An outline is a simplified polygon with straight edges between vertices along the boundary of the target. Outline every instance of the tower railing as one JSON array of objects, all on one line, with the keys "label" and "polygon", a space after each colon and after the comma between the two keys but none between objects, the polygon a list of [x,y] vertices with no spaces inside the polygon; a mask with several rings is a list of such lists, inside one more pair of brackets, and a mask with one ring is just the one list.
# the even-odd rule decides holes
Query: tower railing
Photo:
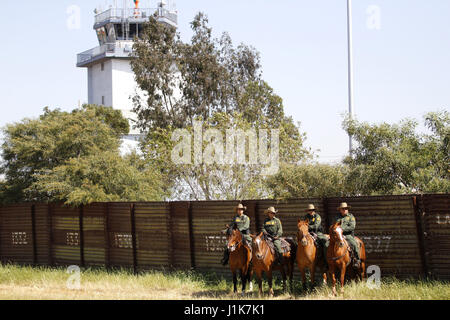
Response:
[{"label": "tower railing", "polygon": [[95,16],[95,23],[101,23],[108,20],[137,19],[144,19],[148,18],[156,12],[157,12],[159,17],[167,18],[170,21],[176,24],[178,23],[178,19],[176,13],[163,8],[137,8],[139,9],[130,8],[126,9],[122,8],[111,8]]},{"label": "tower railing", "polygon": [[107,54],[119,56],[124,57],[128,56],[132,51],[133,41],[119,41],[114,43],[107,43],[101,46],[88,50],[77,55],[77,64],[84,63],[97,57],[103,55]]}]

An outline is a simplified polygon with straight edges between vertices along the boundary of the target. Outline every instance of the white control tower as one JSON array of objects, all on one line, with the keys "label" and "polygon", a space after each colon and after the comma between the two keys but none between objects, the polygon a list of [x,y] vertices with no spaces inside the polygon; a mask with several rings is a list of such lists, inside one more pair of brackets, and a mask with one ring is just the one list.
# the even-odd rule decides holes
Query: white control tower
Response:
[{"label": "white control tower", "polygon": [[[137,86],[130,64],[130,55],[132,51],[133,39],[142,32],[144,23],[148,21],[150,16],[156,12],[158,16],[157,20],[177,28],[177,12],[165,1],[159,1],[154,8],[140,8],[138,0],[134,1],[134,6],[128,9],[127,4],[133,2],[124,0],[122,8],[117,7],[117,2],[107,10],[102,12],[96,12],[94,28],[98,38],[99,46],[79,54],[77,58],[77,67],[88,68],[88,103],[100,105],[109,106],[122,111],[123,116],[129,119],[131,128],[136,117],[132,111],[133,105],[131,98],[136,94]],[[139,140],[139,131],[131,129],[130,134],[123,138],[125,143]]]}]

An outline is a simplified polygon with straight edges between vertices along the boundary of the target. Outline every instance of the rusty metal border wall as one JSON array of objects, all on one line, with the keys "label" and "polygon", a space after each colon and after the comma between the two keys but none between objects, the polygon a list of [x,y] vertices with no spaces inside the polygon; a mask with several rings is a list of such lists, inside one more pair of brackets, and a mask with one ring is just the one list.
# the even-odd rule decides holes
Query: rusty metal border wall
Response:
[{"label": "rusty metal border wall", "polygon": [[[153,269],[177,269],[206,271],[229,277],[230,271],[220,263],[226,240],[221,231],[232,219],[237,201],[185,201],[181,202],[97,203],[77,208],[71,208],[56,204],[29,203],[0,207],[0,257],[2,262],[37,265],[66,265],[118,267],[128,268],[138,271]],[[450,280],[450,194],[429,194],[425,195],[414,195],[336,198],[295,199],[283,201],[269,200],[248,200],[242,202],[247,208],[246,214],[251,218],[251,233],[261,230],[267,207],[275,206],[283,223],[284,236],[295,239],[297,219],[303,216],[306,204],[313,203],[322,217],[324,230],[328,230],[334,219],[340,202],[348,202],[352,207],[350,211],[357,219],[356,235],[365,242],[368,259],[366,264],[380,266],[383,276],[395,276],[401,278],[429,278]]]}]

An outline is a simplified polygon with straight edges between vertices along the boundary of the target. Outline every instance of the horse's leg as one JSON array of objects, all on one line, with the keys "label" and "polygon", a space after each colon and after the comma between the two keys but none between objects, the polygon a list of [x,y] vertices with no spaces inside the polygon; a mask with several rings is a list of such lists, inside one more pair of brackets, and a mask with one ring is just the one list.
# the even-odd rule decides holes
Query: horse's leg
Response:
[{"label": "horse's leg", "polygon": [[310,271],[311,269],[311,289],[313,289],[315,285],[315,273],[316,265],[315,261],[311,263],[313,264],[312,265]]},{"label": "horse's leg", "polygon": [[325,285],[326,287],[327,283],[327,273],[325,270],[323,273],[323,285]]},{"label": "horse's leg", "polygon": [[253,281],[252,283],[253,270],[251,267],[248,271],[247,278],[247,280],[249,284],[249,292],[252,292],[253,290]]},{"label": "horse's leg", "polygon": [[293,259],[289,265],[288,274],[289,280],[289,284],[291,295],[294,291],[293,290],[293,276],[294,266],[294,262]]},{"label": "horse's leg", "polygon": [[273,273],[272,275],[272,269],[267,272],[267,276],[269,287],[269,294],[272,298],[274,296],[274,292],[272,286],[273,283],[272,282],[273,278],[272,280]]},{"label": "horse's leg", "polygon": [[304,266],[303,265],[300,269],[302,280],[302,284],[303,290],[306,290],[306,271]]},{"label": "horse's leg", "polygon": [[361,267],[362,269],[360,275],[361,281],[364,281],[365,279],[365,263],[363,260],[361,263]]},{"label": "horse's leg", "polygon": [[257,270],[256,273],[257,278],[258,282],[259,290],[259,296],[261,297],[263,295],[262,284],[262,272],[261,270]]},{"label": "horse's leg", "polygon": [[247,279],[247,271],[246,273],[244,268],[242,269],[241,270],[241,274],[240,272],[241,277],[242,287],[242,294],[246,293],[245,292]]},{"label": "horse's leg", "polygon": [[233,285],[234,287],[233,292],[236,293],[237,293],[237,277],[236,270],[234,270],[232,271],[233,279]]},{"label": "horse's leg", "polygon": [[286,280],[287,276],[286,278],[286,272],[284,266],[283,267],[282,265],[280,270],[282,275],[283,283],[283,292],[285,293],[287,289]]},{"label": "horse's leg", "polygon": [[336,277],[334,267],[330,267],[329,270],[329,275],[332,281],[332,291],[334,296],[337,296],[336,289]]},{"label": "horse's leg", "polygon": [[340,278],[341,286],[340,292],[341,292],[342,295],[344,292],[344,285],[346,270],[346,266],[344,263],[341,270]]}]

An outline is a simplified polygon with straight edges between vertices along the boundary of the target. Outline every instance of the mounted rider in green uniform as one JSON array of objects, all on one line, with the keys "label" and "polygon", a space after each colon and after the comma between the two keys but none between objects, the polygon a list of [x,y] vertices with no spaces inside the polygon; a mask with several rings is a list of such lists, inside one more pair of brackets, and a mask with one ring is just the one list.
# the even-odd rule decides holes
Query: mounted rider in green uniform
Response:
[{"label": "mounted rider in green uniform", "polygon": [[281,237],[283,233],[281,221],[274,216],[278,213],[273,206],[266,210],[266,213],[268,216],[264,221],[261,231],[268,235],[272,239],[277,256],[276,263],[283,264],[283,255],[281,247]]},{"label": "mounted rider in green uniform", "polygon": [[347,205],[348,204],[344,202],[337,208],[340,213],[336,215],[334,222],[335,223],[340,221],[342,230],[343,230],[343,234],[345,238],[349,244],[354,254],[353,268],[359,268],[361,263],[360,258],[360,248],[358,243],[355,237],[354,231],[356,226],[356,220],[354,216],[348,211],[351,207]]},{"label": "mounted rider in green uniform", "polygon": [[316,210],[313,204],[309,204],[307,209],[305,211],[308,213],[302,218],[309,222],[308,229],[309,233],[313,236],[314,239],[317,239],[317,244],[322,247],[323,253],[323,258],[326,264],[326,255],[327,249],[329,244],[327,236],[324,235],[323,230],[322,223],[320,215],[316,213]]},{"label": "mounted rider in green uniform", "polygon": [[[247,208],[240,204],[235,208],[236,214],[232,221],[229,225],[226,225],[228,231],[233,230],[234,226],[242,233],[243,237],[243,242],[247,247],[251,248],[251,243],[252,239],[251,238],[249,228],[250,230],[250,218],[243,213]],[[224,267],[228,263],[229,257],[229,250],[225,246],[224,255],[221,262]]]}]

